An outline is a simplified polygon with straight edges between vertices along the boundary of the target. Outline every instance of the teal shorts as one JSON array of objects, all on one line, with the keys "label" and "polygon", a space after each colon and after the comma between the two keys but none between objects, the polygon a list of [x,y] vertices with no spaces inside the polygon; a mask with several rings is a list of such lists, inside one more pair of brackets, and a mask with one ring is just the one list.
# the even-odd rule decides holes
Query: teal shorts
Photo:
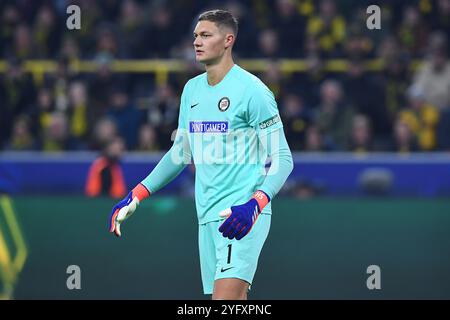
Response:
[{"label": "teal shorts", "polygon": [[218,229],[224,220],[215,221],[199,225],[199,247],[201,274],[204,294],[213,294],[214,280],[226,278],[237,278],[246,281],[251,285],[256,271],[258,259],[264,243],[269,233],[271,218],[271,214],[261,214],[248,234],[240,240],[224,238]]}]

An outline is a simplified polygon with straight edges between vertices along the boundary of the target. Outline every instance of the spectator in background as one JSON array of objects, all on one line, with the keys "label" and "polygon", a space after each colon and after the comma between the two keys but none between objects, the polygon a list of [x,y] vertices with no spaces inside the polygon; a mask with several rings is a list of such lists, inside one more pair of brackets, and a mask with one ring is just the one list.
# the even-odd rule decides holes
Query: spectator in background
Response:
[{"label": "spectator in background", "polygon": [[342,46],[344,42],[346,34],[346,22],[343,16],[338,13],[336,7],[334,0],[321,0],[319,7],[319,11],[317,15],[313,15],[309,18],[307,26],[307,34],[317,39],[320,47],[321,55],[329,58],[340,57],[342,53]]},{"label": "spectator in background", "polygon": [[70,73],[69,67],[69,63],[68,59],[64,58],[57,59],[56,73],[46,74],[44,80],[44,86],[50,88],[55,102],[55,108],[60,111],[67,111],[69,103],[69,99],[68,95],[69,87],[70,82],[74,80],[74,75]]},{"label": "spectator in background", "polygon": [[60,52],[62,58],[67,60],[69,64],[70,63],[77,61],[81,58],[80,48],[79,47],[74,37],[71,36],[67,36],[63,38]]},{"label": "spectator in background", "polygon": [[320,45],[318,39],[311,35],[308,35],[305,42],[304,47],[305,56],[307,59],[312,58],[317,58],[319,61],[321,58]]},{"label": "spectator in background", "polygon": [[[235,18],[239,21],[239,42],[234,45],[236,46],[233,50],[234,54],[245,57],[251,57],[254,53],[254,49],[257,43],[256,40],[257,40],[255,36],[258,32],[256,28],[256,23],[254,19],[253,12],[243,4],[237,0],[226,1],[224,9],[225,9],[232,13]],[[190,42],[191,46],[189,49],[192,54],[192,41]]]},{"label": "spectator in background", "polygon": [[341,85],[338,81],[329,79],[324,82],[320,87],[321,93],[321,98],[320,103],[315,110],[314,122],[318,127],[326,136],[326,140],[330,142],[336,150],[347,150],[349,139],[351,134],[352,122],[354,112],[352,107],[345,102]]},{"label": "spectator in background", "polygon": [[326,75],[324,68],[324,64],[321,56],[319,42],[315,37],[308,35],[304,46],[306,70],[302,73],[295,74],[292,78],[292,82],[294,82],[299,90],[307,105],[316,106],[319,102],[319,90],[318,88],[321,82],[325,79]]},{"label": "spectator in background", "polygon": [[4,148],[5,150],[14,151],[25,151],[36,150],[37,146],[36,145],[36,141],[31,131],[30,121],[28,117],[24,115],[19,115],[15,120],[13,125],[11,138]]},{"label": "spectator in background", "polygon": [[278,63],[274,61],[270,61],[267,65],[267,69],[261,76],[261,78],[273,93],[275,97],[280,97],[281,93],[282,95],[282,91],[286,86],[286,84],[284,80]]},{"label": "spectator in background", "polygon": [[6,71],[0,80],[0,145],[6,142],[10,136],[13,122],[16,116],[28,112],[34,102],[35,96],[35,88],[31,79],[30,75],[24,72],[20,62],[14,59],[7,62]]},{"label": "spectator in background", "polygon": [[88,115],[89,107],[87,92],[84,82],[77,81],[71,83],[68,90],[69,102],[69,108],[68,110],[70,130],[71,135],[77,138],[82,139],[86,138],[90,130],[89,125],[91,122]]},{"label": "spectator in background", "polygon": [[374,77],[372,73],[366,72],[366,67],[361,59],[354,59],[349,61],[348,70],[344,77],[343,82],[345,89],[347,100],[355,112],[360,113],[367,116],[371,124],[371,132],[373,135],[373,144],[382,144],[389,140],[392,134],[392,121],[383,99],[383,86],[381,85],[379,77]]},{"label": "spectator in background", "polygon": [[3,9],[1,13],[0,26],[0,56],[5,57],[7,53],[7,49],[12,47],[13,45],[15,31],[20,23],[21,19],[20,13],[17,7],[12,4],[7,4]]},{"label": "spectator in background", "polygon": [[[196,72],[198,68],[198,67],[195,61],[195,53],[192,52],[192,37],[190,36],[185,36],[180,42],[178,45],[173,48],[172,47],[171,57],[175,59],[181,59],[188,63],[187,68],[189,69],[193,68]],[[187,73],[190,73],[190,70],[187,70]],[[183,75],[178,75],[181,76],[185,76]],[[182,81],[179,82],[182,83]]]},{"label": "spectator in background", "polygon": [[148,125],[149,124],[145,124],[140,127],[139,132],[139,137],[137,150],[141,152],[146,152],[159,151],[160,149],[158,143],[157,134],[152,126]]},{"label": "spectator in background", "polygon": [[407,5],[403,10],[403,15],[401,23],[397,32],[401,44],[411,56],[415,57],[422,56],[424,52],[426,46],[426,42],[428,33],[428,26],[422,18],[418,7],[413,5]]},{"label": "spectator in background", "polygon": [[393,140],[391,145],[389,151],[401,153],[406,153],[415,152],[419,150],[416,139],[412,133],[408,125],[401,118],[397,118],[394,124],[393,135]]},{"label": "spectator in background", "polygon": [[291,150],[302,150],[305,146],[305,134],[307,126],[311,124],[312,118],[311,111],[305,106],[301,97],[296,94],[290,93],[283,98],[280,105],[280,110],[284,125],[285,134],[290,146]]},{"label": "spectator in background", "polygon": [[433,2],[433,6],[431,14],[431,17],[427,20],[430,21],[432,30],[434,31],[438,30],[446,32],[447,40],[450,36],[450,21],[449,16],[450,18],[450,0],[438,0]]},{"label": "spectator in background", "polygon": [[114,91],[118,87],[127,88],[121,76],[112,72],[111,68],[112,60],[112,56],[108,54],[102,54],[97,56],[96,60],[97,66],[97,70],[90,80],[89,87],[90,105],[91,109],[89,113],[92,121],[95,123],[106,114],[109,109],[110,103],[110,98]]},{"label": "spectator in background", "polygon": [[55,112],[55,108],[53,96],[50,89],[46,87],[42,87],[38,92],[37,99],[37,104],[33,110],[33,131],[38,133],[41,139],[43,134],[47,130],[50,125],[53,112]]},{"label": "spectator in background", "polygon": [[37,13],[36,19],[33,29],[33,37],[36,43],[37,56],[40,58],[55,58],[60,47],[60,43],[61,37],[60,33],[62,29],[58,23],[56,14],[51,6],[47,4],[44,4]]},{"label": "spectator in background", "polygon": [[23,23],[18,26],[15,30],[14,39],[14,43],[12,47],[6,50],[7,56],[22,60],[36,58],[36,53],[35,46],[29,26]]},{"label": "spectator in background", "polygon": [[113,198],[121,198],[126,194],[127,189],[124,177],[120,163],[120,159],[122,158],[125,148],[123,140],[119,137],[113,135],[106,143],[101,154],[92,164],[89,169],[85,188],[85,192],[88,197],[96,197],[104,195],[107,195]]},{"label": "spectator in background", "polygon": [[121,6],[119,22],[120,34],[120,39],[124,50],[128,58],[137,59],[142,59],[147,57],[149,53],[149,45],[151,42],[146,39],[146,31],[149,29],[145,22],[143,9],[141,5],[134,0],[126,0],[122,2]]},{"label": "spectator in background", "polygon": [[383,38],[383,39],[380,44],[377,48],[376,51],[376,57],[382,61],[390,62],[394,61],[404,54],[402,51],[401,45],[394,34],[390,34]]},{"label": "spectator in background", "polygon": [[173,132],[177,127],[178,116],[179,108],[179,100],[175,94],[173,87],[170,84],[166,85],[162,85],[158,86],[147,115],[148,122],[158,133],[161,150],[169,150],[172,144],[171,138]]},{"label": "spectator in background", "polygon": [[330,148],[324,140],[323,134],[322,133],[318,127],[314,125],[310,125],[306,130],[305,142],[305,146],[304,150],[308,152],[316,152],[329,151]]},{"label": "spectator in background", "polygon": [[425,100],[429,103],[435,106],[440,110],[442,110],[450,108],[450,63],[447,58],[447,52],[448,40],[443,32],[435,32],[430,37],[429,50],[429,54],[426,61],[416,74],[414,80],[413,86],[422,90],[425,96]]},{"label": "spectator in background", "polygon": [[[323,69],[323,62],[317,53],[311,52],[306,58],[306,70],[304,73],[300,73],[291,77],[290,82],[290,89],[296,88],[299,92],[304,100],[306,105],[311,106],[315,106],[319,104],[320,98],[320,83],[325,79],[326,75],[325,71]],[[309,39],[310,44],[307,45],[309,46],[315,47],[315,39]]]},{"label": "spectator in background", "polygon": [[[385,109],[387,119],[385,123],[392,127],[398,113],[406,104],[405,93],[410,83],[408,65],[408,59],[403,56],[393,56],[391,60],[387,60],[383,71],[380,75],[376,76],[376,81],[380,91],[380,106]],[[390,129],[385,131],[391,133]]]},{"label": "spectator in background", "polygon": [[345,55],[350,59],[359,58],[373,58],[380,43],[386,36],[392,33],[391,27],[391,15],[389,10],[382,6],[381,9],[381,22],[382,28],[375,31],[367,28],[366,22],[368,17],[367,10],[368,4],[358,1],[356,9],[353,5],[347,13],[351,11],[351,15],[348,16],[349,20],[347,31],[347,41],[344,42]]},{"label": "spectator in background", "polygon": [[373,51],[374,45],[371,39],[362,31],[360,25],[354,26],[349,30],[348,40],[343,43],[343,49],[347,59],[358,59],[365,58],[363,59],[369,58]]},{"label": "spectator in background", "polygon": [[109,111],[107,115],[116,122],[117,126],[120,136],[124,138],[127,148],[131,150],[135,148],[137,144],[138,140],[138,129],[141,123],[141,119],[139,111],[135,107],[130,101],[129,97],[126,91],[119,87],[112,91],[110,99],[110,106]]},{"label": "spectator in background", "polygon": [[265,29],[258,34],[258,44],[259,50],[255,51],[258,57],[273,59],[278,58],[283,54],[280,52],[279,43],[279,38],[278,34],[275,30],[271,29]]},{"label": "spectator in background", "polygon": [[96,54],[94,58],[95,59],[100,56],[100,57],[107,56],[111,58],[111,59],[116,58],[120,58],[120,55],[118,41],[112,29],[108,27],[104,27],[99,30],[97,39],[96,48]]},{"label": "spectator in background", "polygon": [[399,111],[399,116],[402,121],[407,124],[418,143],[419,148],[424,151],[430,151],[435,149],[437,145],[436,128],[439,121],[439,112],[434,106],[426,102],[424,95],[420,88],[416,87],[410,87],[408,94],[408,107],[400,112]]},{"label": "spectator in background", "polygon": [[363,63],[360,59],[353,59],[349,61],[347,73],[345,74],[343,82],[347,99],[356,112],[364,114],[369,118],[372,125],[373,134],[381,139],[387,139],[390,137],[391,123],[390,125],[391,120],[382,99],[381,89],[379,84],[372,76],[372,75],[365,71],[365,67]]},{"label": "spectator in background", "polygon": [[57,62],[57,68],[53,82],[53,87],[55,99],[55,105],[57,110],[65,111],[68,109],[69,99],[68,94],[70,81],[72,80],[72,76],[69,69],[69,61],[66,59],[59,59]]},{"label": "spectator in background", "polygon": [[83,27],[75,32],[71,31],[67,31],[66,33],[75,38],[78,45],[81,53],[90,58],[90,57],[96,53],[94,51],[96,47],[96,40],[97,40],[93,34],[97,29],[103,14],[99,6],[101,2],[89,0],[79,0],[79,5],[81,9],[82,13],[82,25]]},{"label": "spectator in background", "polygon": [[275,0],[275,11],[272,17],[272,25],[279,37],[280,55],[285,58],[294,58],[300,56],[301,51],[304,41],[305,25],[304,20],[300,17],[299,12],[296,7],[294,0]]},{"label": "spectator in background", "polygon": [[67,118],[65,114],[61,112],[53,112],[50,116],[49,122],[48,126],[44,128],[41,141],[40,142],[40,150],[48,152],[71,151],[81,150],[83,146],[74,138],[70,135],[68,127],[68,123]]},{"label": "spectator in background", "polygon": [[108,117],[104,117],[95,123],[93,133],[91,140],[91,149],[96,150],[102,150],[105,146],[111,137],[118,135],[117,125],[116,125],[115,121]]},{"label": "spectator in background", "polygon": [[351,138],[350,145],[350,151],[360,154],[369,153],[367,152],[373,151],[373,143],[371,127],[369,119],[366,115],[358,114],[353,117]]},{"label": "spectator in background", "polygon": [[156,8],[151,11],[152,17],[151,21],[151,25],[146,35],[150,35],[154,34],[159,36],[152,37],[149,55],[151,59],[152,58],[163,58],[171,51],[171,47],[176,45],[180,38],[180,33],[177,27],[173,20],[172,12],[166,7],[164,5],[156,4]]}]

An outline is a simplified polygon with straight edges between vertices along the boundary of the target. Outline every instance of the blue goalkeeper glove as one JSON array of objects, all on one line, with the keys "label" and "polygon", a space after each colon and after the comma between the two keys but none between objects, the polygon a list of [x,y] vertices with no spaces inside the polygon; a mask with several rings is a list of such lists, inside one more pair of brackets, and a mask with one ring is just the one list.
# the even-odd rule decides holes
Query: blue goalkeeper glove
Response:
[{"label": "blue goalkeeper glove", "polygon": [[219,232],[230,239],[236,238],[236,240],[240,240],[248,234],[255,223],[259,215],[270,200],[269,196],[262,191],[258,190],[249,201],[244,204],[233,206],[219,213],[219,217],[228,217],[219,228]]},{"label": "blue goalkeeper glove", "polygon": [[121,224],[132,215],[137,208],[139,204],[142,200],[150,195],[148,191],[142,184],[138,184],[126,197],[114,206],[111,212],[110,218],[110,222],[109,231],[119,237],[121,236]]}]

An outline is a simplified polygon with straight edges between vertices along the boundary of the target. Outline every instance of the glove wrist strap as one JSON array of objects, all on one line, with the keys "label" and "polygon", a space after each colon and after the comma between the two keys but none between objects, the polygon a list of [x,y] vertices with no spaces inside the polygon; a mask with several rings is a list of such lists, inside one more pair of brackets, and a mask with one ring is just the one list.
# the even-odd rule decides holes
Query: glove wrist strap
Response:
[{"label": "glove wrist strap", "polygon": [[263,209],[266,205],[267,205],[270,200],[270,197],[264,192],[260,190],[258,190],[253,194],[252,198],[256,200],[258,204],[260,211],[261,213]]},{"label": "glove wrist strap", "polygon": [[143,199],[144,199],[150,196],[150,192],[148,190],[143,184],[139,183],[132,191],[132,198],[137,197],[140,203]]}]

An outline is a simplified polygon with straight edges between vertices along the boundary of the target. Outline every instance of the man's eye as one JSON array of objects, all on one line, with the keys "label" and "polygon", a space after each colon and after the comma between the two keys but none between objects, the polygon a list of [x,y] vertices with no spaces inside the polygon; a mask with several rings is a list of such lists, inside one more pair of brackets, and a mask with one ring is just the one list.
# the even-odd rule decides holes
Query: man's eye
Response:
[{"label": "man's eye", "polygon": [[209,37],[211,35],[207,35],[205,34],[201,36],[204,38]]}]

